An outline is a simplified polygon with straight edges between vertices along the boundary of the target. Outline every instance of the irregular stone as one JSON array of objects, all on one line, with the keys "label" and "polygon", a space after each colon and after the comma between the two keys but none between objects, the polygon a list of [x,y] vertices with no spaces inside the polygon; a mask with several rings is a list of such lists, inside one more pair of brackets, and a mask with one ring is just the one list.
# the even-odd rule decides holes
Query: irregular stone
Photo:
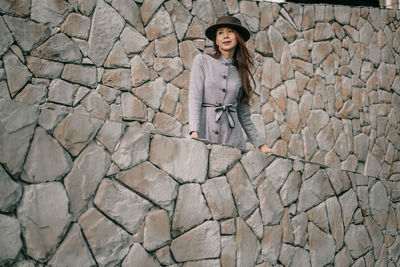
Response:
[{"label": "irregular stone", "polygon": [[190,24],[185,36],[186,39],[204,39],[206,38],[205,33],[206,28],[207,30],[208,25],[202,20],[195,16]]},{"label": "irregular stone", "polygon": [[375,177],[378,177],[380,169],[381,169],[381,165],[374,155],[372,153],[368,152],[367,158],[365,163],[364,170],[363,174]]},{"label": "irregular stone", "polygon": [[10,173],[11,175],[15,175],[21,172],[30,144],[39,115],[39,109],[35,106],[2,98],[0,101],[0,112],[1,116],[0,125],[0,143],[2,144],[0,147],[0,161],[3,165]]},{"label": "irregular stone", "polygon": [[384,185],[380,182],[376,182],[372,187],[370,193],[370,200],[369,202],[370,206],[371,214],[374,219],[383,230],[386,226],[387,219],[388,215],[389,203],[389,199]]},{"label": "irregular stone", "polygon": [[348,266],[352,265],[353,261],[353,260],[350,255],[346,247],[343,248],[343,249],[336,254],[334,263],[336,267],[337,266]]},{"label": "irregular stone", "polygon": [[329,224],[325,201],[317,206],[308,211],[307,214],[309,221],[313,223],[319,228],[326,233],[329,233]]},{"label": "irregular stone", "polygon": [[145,221],[144,240],[143,245],[146,250],[151,251],[161,247],[167,243],[171,239],[170,232],[170,225],[168,213],[164,210],[151,210],[147,215]]},{"label": "irregular stone", "polygon": [[[31,147],[26,159],[21,176],[22,180],[32,183],[39,183],[49,181],[54,181],[59,180],[64,177],[64,175],[68,173],[71,168],[72,162],[71,158],[68,153],[66,153],[56,140],[47,134],[43,128],[37,127],[35,133],[31,146]],[[51,151],[51,154],[46,152]]]},{"label": "irregular stone", "polygon": [[365,218],[365,224],[369,233],[372,243],[374,251],[374,256],[375,254],[377,259],[378,258],[382,248],[384,240],[384,238],[379,227],[376,223],[374,219],[368,216],[368,217]]},{"label": "irregular stone", "polygon": [[198,141],[176,138],[169,138],[157,135],[153,138],[150,150],[150,161],[154,164],[168,173],[180,183],[191,182],[196,182],[200,183],[204,182],[207,173],[208,157],[208,150],[204,143]]},{"label": "irregular stone", "polygon": [[[130,26],[126,26],[120,36],[120,40],[125,49],[125,50],[128,54],[128,55],[140,53],[149,43],[148,39],[147,39],[138,31],[134,28]],[[132,40],[136,40],[133,43]]]},{"label": "irregular stone", "polygon": [[297,59],[293,59],[293,66],[296,71],[298,71],[303,74],[310,77],[313,76],[314,73],[313,68],[313,64],[302,60]]},{"label": "irregular stone", "polygon": [[[253,181],[261,172],[265,167],[267,165],[266,162],[266,156],[256,151],[250,151],[243,155],[241,162],[248,175],[250,180]],[[210,165],[212,162],[212,160],[210,160]],[[271,158],[267,160],[272,160],[272,158]]]},{"label": "irregular stone", "polygon": [[[281,68],[282,76],[283,80],[287,80],[286,81],[294,78],[294,72],[290,50],[289,46],[286,42],[283,48],[282,56],[280,60],[281,62]],[[293,81],[292,80],[293,84],[295,83],[294,79]]]},{"label": "irregular stone", "polygon": [[179,44],[180,57],[185,68],[190,70],[191,69],[194,58],[197,54],[200,54],[199,50],[196,47],[193,42],[194,41],[187,40],[180,43]]},{"label": "irregular stone", "polygon": [[[13,42],[13,37],[9,31],[6,24],[5,23],[3,17],[1,17],[0,20],[0,35],[3,36],[1,40],[0,41],[0,54],[1,56],[9,49]],[[10,18],[12,18],[11,16]]]},{"label": "irregular stone", "polygon": [[147,119],[147,106],[138,99],[135,97],[130,93],[124,93],[121,95],[122,111],[122,116],[124,120],[131,120],[146,121]]},{"label": "irregular stone", "polygon": [[336,195],[340,195],[342,192],[347,191],[350,187],[351,186],[349,178],[347,172],[333,169],[327,169],[327,174],[328,172],[329,179],[336,194]]},{"label": "irregular stone", "polygon": [[292,224],[294,239],[294,245],[303,246],[306,244],[307,240],[307,223],[308,219],[306,213],[301,213],[292,218]]},{"label": "irregular stone", "polygon": [[310,114],[307,121],[307,125],[313,134],[316,134],[323,128],[327,125],[329,121],[329,117],[327,113],[325,111],[321,110],[312,110],[310,113]]},{"label": "irregular stone", "polygon": [[193,260],[198,260],[210,258],[214,258],[219,256],[221,251],[221,245],[219,223],[215,221],[207,221],[193,229],[183,234],[177,238],[172,241],[171,246],[171,251],[174,257],[177,262],[181,262]]},{"label": "irregular stone", "polygon": [[358,206],[357,197],[355,193],[351,188],[350,190],[346,192],[342,195],[339,198],[340,203],[342,208],[343,219],[343,223],[346,231],[351,222],[353,217],[353,215]]},{"label": "irregular stone", "polygon": [[110,68],[119,67],[129,68],[130,66],[130,62],[123,46],[121,42],[117,41],[112,49],[109,54],[104,64],[104,67]]},{"label": "irregular stone", "polygon": [[298,172],[292,171],[288,176],[284,184],[281,188],[280,192],[280,196],[282,201],[282,203],[285,207],[291,204],[295,201],[297,200],[302,180],[301,179],[300,173]]},{"label": "irregular stone", "polygon": [[135,57],[131,59],[130,63],[131,67],[132,81],[133,88],[140,85],[149,80],[150,80],[150,72],[145,63],[144,63],[139,55],[136,55]]},{"label": "irregular stone", "polygon": [[150,139],[150,135],[142,129],[135,127],[128,127],[121,140],[118,148],[112,156],[112,160],[116,163],[121,170],[128,169],[148,159],[148,150]]},{"label": "irregular stone", "polygon": [[241,163],[237,163],[226,175],[232,191],[238,211],[239,215],[244,218],[251,214],[255,209],[259,202],[249,179]]},{"label": "irregular stone", "polygon": [[369,140],[368,136],[362,133],[361,133],[354,137],[354,152],[359,160],[364,161],[366,160],[368,153]]},{"label": "irregular stone", "polygon": [[[111,221],[94,208],[90,208],[80,217],[78,222],[82,228],[84,234],[97,263],[104,266],[107,265],[114,265],[120,262],[128,254],[129,248],[133,242],[129,234]],[[99,233],[101,233],[101,238],[99,238]]]},{"label": "irregular stone", "polygon": [[245,21],[248,26],[249,30],[253,32],[259,31],[259,26],[260,12],[256,2],[248,1],[244,1],[239,3],[240,13],[242,14]]},{"label": "irregular stone", "polygon": [[161,77],[167,82],[171,81],[172,80],[176,77],[183,71],[183,67],[181,58],[177,57],[173,58],[155,58],[154,63],[154,70],[158,72]]},{"label": "irregular stone", "polygon": [[286,112],[287,95],[286,91],[286,87],[283,85],[280,86],[271,91],[271,95],[282,113]]},{"label": "irregular stone", "polygon": [[157,129],[162,133],[168,135],[177,136],[181,136],[181,133],[182,125],[179,121],[172,117],[164,113],[160,112],[156,114],[155,115],[154,120],[154,124]]},{"label": "irregular stone", "polygon": [[45,86],[37,85],[27,84],[24,88],[14,99],[17,101],[32,104],[36,104],[38,105],[44,103],[47,93],[47,87]]},{"label": "irregular stone", "polygon": [[82,235],[80,226],[77,223],[73,224],[66,237],[60,245],[57,250],[48,263],[49,265],[54,266],[95,266],[96,264],[88,247]]},{"label": "irregular stone", "polygon": [[292,162],[287,159],[277,158],[265,169],[266,179],[273,185],[273,189],[277,192],[282,186],[284,184],[289,173],[292,169]]},{"label": "irregular stone", "polygon": [[303,139],[304,149],[305,160],[310,160],[311,158],[317,150],[318,146],[318,144],[314,136],[308,127],[306,127],[302,129],[302,135]]},{"label": "irregular stone", "polygon": [[334,32],[330,23],[317,23],[315,28],[314,37],[314,41],[320,41],[332,39],[334,36]]},{"label": "irregular stone", "polygon": [[[92,26],[90,32],[88,44],[89,44],[88,56],[95,65],[99,66],[103,65],[106,58],[113,46],[121,32],[125,23],[124,19],[120,16],[118,12],[102,0],[98,1],[92,17]],[[109,18],[105,21],[104,18]],[[123,41],[122,36],[120,41]]]},{"label": "irregular stone", "polygon": [[395,241],[392,245],[393,246],[390,246],[388,250],[389,250],[389,254],[391,255],[394,260],[399,258],[400,256],[399,250],[400,246],[400,239],[398,236]]},{"label": "irregular stone", "polygon": [[81,62],[82,56],[81,52],[78,46],[68,37],[63,33],[58,33],[49,38],[46,42],[41,45],[31,52],[31,56],[35,56],[41,58],[62,62],[79,63]]},{"label": "irregular stone", "polygon": [[146,36],[149,41],[168,35],[173,33],[174,29],[173,23],[170,16],[163,6],[157,12],[152,18],[145,28]]},{"label": "irregular stone", "polygon": [[94,0],[78,0],[78,7],[82,14],[87,15],[85,16],[90,16],[93,10],[96,5],[96,1]]},{"label": "irregular stone", "polygon": [[320,170],[309,179],[303,182],[300,191],[299,196],[298,207],[298,211],[303,211],[308,209],[322,202],[328,197],[333,195],[334,193],[329,181],[329,179],[325,171]]},{"label": "irregular stone", "polygon": [[0,227],[1,231],[0,236],[0,245],[2,249],[0,253],[0,263],[5,264],[15,259],[23,246],[21,238],[21,228],[18,219],[1,214],[0,215]]},{"label": "irregular stone", "polygon": [[297,157],[303,158],[304,156],[303,145],[301,137],[299,134],[292,134],[290,138],[289,145],[289,152]]},{"label": "irregular stone", "polygon": [[262,240],[262,247],[261,254],[263,258],[270,262],[275,263],[277,262],[282,245],[281,241],[282,237],[282,230],[280,225],[275,225],[277,226],[265,226],[264,229],[264,236]]},{"label": "irregular stone", "polygon": [[282,34],[285,39],[288,43],[292,43],[296,37],[296,31],[294,27],[285,19],[281,16],[279,16],[274,25]]},{"label": "irregular stone", "polygon": [[32,0],[31,7],[31,19],[32,19],[46,25],[53,26],[57,26],[63,21],[65,13],[68,11],[69,7],[68,3],[62,0],[47,0],[43,1],[37,0]]},{"label": "irregular stone", "polygon": [[221,239],[221,254],[220,258],[221,262],[221,266],[235,266],[236,262],[236,241],[234,236],[222,236]]},{"label": "irregular stone", "polygon": [[349,252],[353,258],[357,258],[367,253],[372,247],[371,241],[369,236],[367,230],[364,225],[358,225],[350,224],[345,234],[345,242],[346,246],[349,251]]},{"label": "irregular stone", "polygon": [[[272,58],[266,57],[265,59],[264,57],[263,68],[263,72],[262,76],[261,85],[271,89],[275,88],[277,86],[282,83],[282,77],[280,65],[273,60]],[[270,70],[275,70],[273,71]]]},{"label": "irregular stone", "polygon": [[[171,17],[178,40],[182,40],[185,34],[185,33],[188,29],[189,24],[191,21],[192,17],[189,11],[184,7],[181,2],[176,0],[167,1],[164,5],[166,9]],[[186,38],[188,38],[187,34],[186,33]]]},{"label": "irregular stone", "polygon": [[294,239],[294,237],[291,224],[290,212],[289,209],[285,209],[284,212],[281,222],[281,225],[283,234],[282,238],[282,242],[289,243],[293,243]]},{"label": "irregular stone", "polygon": [[231,190],[227,182],[226,177],[217,177],[212,179],[211,179],[202,185],[202,190],[213,217],[214,220],[218,220],[224,218],[233,218],[236,214],[236,210],[232,195]]},{"label": "irregular stone", "polygon": [[48,98],[48,100],[55,103],[62,104],[69,106],[71,106],[74,102],[74,98],[76,94],[79,85],[75,85],[60,79],[54,79],[51,83],[49,87]]},{"label": "irregular stone", "polygon": [[178,56],[178,43],[176,38],[174,34],[172,34],[155,40],[155,56],[158,57],[174,57]]},{"label": "irregular stone", "polygon": [[274,191],[273,186],[267,179],[258,187],[257,191],[260,203],[260,209],[262,217],[263,223],[265,225],[271,225],[279,223],[282,218],[283,214],[283,206],[280,199],[278,194]]},{"label": "irregular stone", "polygon": [[125,267],[132,266],[138,266],[155,267],[159,267],[161,266],[153,257],[149,255],[143,247],[138,243],[134,243],[130,250],[128,254],[123,261],[121,266]]},{"label": "irregular stone", "polygon": [[326,202],[326,207],[327,209],[330,228],[332,235],[335,241],[335,246],[336,250],[338,250],[342,248],[343,244],[344,234],[344,230],[342,214],[342,210],[338,200],[336,197],[331,197],[333,198],[329,198]]},{"label": "irregular stone", "polygon": [[137,88],[134,88],[133,93],[142,100],[148,105],[155,109],[157,109],[160,107],[163,95],[164,95],[166,85],[163,79],[160,77],[155,80],[145,84],[144,85]]},{"label": "irregular stone", "polygon": [[139,31],[139,32],[144,33],[144,28],[139,11],[139,8],[135,2],[136,1],[128,0],[114,0],[113,2],[112,0],[112,5],[121,15],[127,22]]},{"label": "irregular stone", "polygon": [[1,165],[0,168],[0,211],[5,212],[9,212],[13,210],[20,199],[22,194],[22,188],[19,184],[14,182],[8,174],[3,168]]},{"label": "irregular stone", "polygon": [[332,52],[332,47],[331,43],[327,41],[322,41],[324,42],[315,42],[313,45],[313,47],[311,53],[311,57],[313,65],[318,65],[322,62],[323,62],[326,57]]},{"label": "irregular stone", "polygon": [[341,160],[345,160],[349,154],[347,141],[346,134],[345,136],[344,132],[341,132],[339,136],[336,140],[336,142],[334,148],[336,152],[339,156]]},{"label": "irregular stone", "polygon": [[332,236],[327,234],[322,231],[312,223],[308,223],[309,242],[311,259],[312,266],[323,266],[333,261],[335,254],[335,244]]},{"label": "irregular stone", "polygon": [[4,13],[9,13],[20,16],[26,16],[30,14],[30,5],[31,1],[29,0],[23,0],[19,1],[5,1],[0,3],[0,10]]},{"label": "irregular stone", "polygon": [[90,25],[90,19],[77,13],[71,13],[66,19],[62,25],[61,26],[61,31],[71,37],[76,37],[82,39],[87,39],[89,35]]},{"label": "irregular stone", "polygon": [[[280,262],[286,266],[288,266],[293,262],[293,258],[295,251],[295,247],[292,246],[285,243],[284,242],[281,246],[281,249],[279,257]],[[261,267],[268,267],[273,265],[269,265],[263,264],[265,265],[261,265]],[[308,263],[309,265],[311,264],[309,263]]]},{"label": "irregular stone", "polygon": [[14,97],[26,84],[30,80],[32,76],[28,69],[19,59],[15,54],[9,52],[3,57],[4,62],[4,66],[7,77],[7,82],[9,90],[11,97]]},{"label": "irregular stone", "polygon": [[329,123],[323,130],[319,132],[316,139],[318,143],[320,150],[325,152],[331,150],[332,147],[334,146],[335,138],[331,123]]},{"label": "irregular stone", "polygon": [[93,91],[87,95],[81,102],[82,107],[84,107],[91,117],[105,119],[107,118],[110,111],[110,108],[106,101],[105,101],[97,92]]},{"label": "irregular stone", "polygon": [[141,8],[141,16],[143,21],[146,26],[147,24],[153,16],[154,14],[162,4],[165,1],[161,0],[152,1],[150,0],[144,0]]},{"label": "irregular stone", "polygon": [[[74,162],[74,165],[69,174],[65,177],[64,182],[65,187],[71,199],[70,209],[75,221],[85,209],[87,204],[94,194],[98,185],[107,172],[110,165],[111,164],[109,155],[104,150],[102,147],[94,143],[92,143],[84,150]],[[85,179],[81,180],[83,176]]]},{"label": "irregular stone", "polygon": [[[192,228],[203,223],[206,219],[207,220],[211,218],[211,214],[208,208],[205,200],[202,194],[200,184],[186,184],[181,186],[180,186],[173,219],[172,222],[172,236],[176,236],[183,233]],[[197,210],[194,215],[193,210]]]},{"label": "irregular stone", "polygon": [[26,59],[27,62],[27,66],[32,73],[36,77],[53,79],[59,77],[64,67],[65,66],[61,63],[50,61],[43,59],[35,57],[29,57],[29,55]]},{"label": "irregular stone", "polygon": [[166,246],[165,246],[156,251],[155,254],[157,258],[158,261],[162,264],[166,265],[170,265],[174,263],[175,262],[172,257],[170,250],[170,246],[168,245]]},{"label": "irregular stone", "polygon": [[[60,182],[49,183],[25,186],[23,197],[17,211],[18,218],[22,226],[24,238],[27,250],[27,254],[38,261],[46,261],[55,250],[64,235],[71,220],[71,216],[68,211],[68,207],[69,203],[67,193]],[[53,201],[48,201],[50,199]]]},{"label": "irregular stone", "polygon": [[273,55],[276,61],[279,62],[280,62],[282,54],[284,48],[284,44],[285,44],[282,36],[281,33],[272,26],[270,26],[268,30],[268,39],[270,40],[270,44],[273,52]]},{"label": "irregular stone", "polygon": [[210,25],[216,21],[216,15],[214,11],[214,8],[211,3],[210,0],[200,0],[193,3],[193,6],[191,14],[198,17],[204,21],[209,25]]},{"label": "irregular stone", "polygon": [[136,192],[145,197],[149,199],[156,204],[166,208],[176,198],[178,189],[178,185],[171,177],[148,162],[144,162],[126,171],[119,172],[115,177],[122,182],[127,186]]},{"label": "irregular stone", "polygon": [[145,217],[148,210],[152,207],[151,203],[129,190],[119,184],[108,179],[103,179],[97,191],[97,193],[94,199],[94,204],[103,212],[111,218],[116,221],[130,233],[133,234],[138,231]]},{"label": "irregular stone", "polygon": [[241,158],[241,151],[235,148],[219,145],[213,145],[211,148],[209,157],[209,167],[208,176],[211,177],[215,177],[224,174],[226,171],[230,166]]},{"label": "irregular stone", "polygon": [[290,52],[293,58],[298,58],[305,61],[310,61],[311,57],[309,52],[307,43],[303,40],[305,39],[298,39],[289,45],[290,49]]},{"label": "irregular stone", "polygon": [[262,239],[264,235],[263,230],[263,225],[260,210],[258,209],[256,209],[248,218],[246,221],[246,224],[251,228],[258,239]]},{"label": "irregular stone", "polygon": [[125,69],[121,68],[119,69],[106,69],[102,77],[101,83],[102,81],[103,85],[105,85],[110,87],[124,91],[128,91],[132,89],[132,85],[131,72],[129,69]]},{"label": "irregular stone", "polygon": [[93,66],[82,65],[72,64],[67,64],[64,69],[61,76],[64,79],[71,82],[76,83],[93,88],[96,88],[97,84],[97,71],[95,67]]},{"label": "irregular stone", "polygon": [[259,33],[258,31],[255,37],[255,50],[265,56],[270,56],[274,55],[271,53],[273,53],[270,41],[268,36],[268,32],[266,31],[260,31]]},{"label": "irregular stone", "polygon": [[254,266],[256,262],[260,249],[260,243],[257,238],[252,231],[240,216],[236,220],[237,227],[236,240],[237,259],[236,266]]},{"label": "irregular stone", "polygon": [[172,116],[175,114],[175,110],[177,105],[177,103],[179,100],[179,88],[170,83],[168,83],[166,87],[166,91],[162,101],[161,103],[160,110]]}]

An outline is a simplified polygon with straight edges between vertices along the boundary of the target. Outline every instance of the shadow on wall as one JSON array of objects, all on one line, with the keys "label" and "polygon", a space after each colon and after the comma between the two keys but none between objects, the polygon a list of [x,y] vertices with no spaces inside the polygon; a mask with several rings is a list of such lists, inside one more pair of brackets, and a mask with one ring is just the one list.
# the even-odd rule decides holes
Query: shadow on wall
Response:
[{"label": "shadow on wall", "polygon": [[[33,266],[39,262],[54,266],[137,265],[142,266],[256,266],[323,266],[329,264],[336,266],[387,264],[392,267],[400,264],[400,78],[400,12],[375,8],[320,5],[275,4],[270,2],[197,0],[142,1],[124,0],[102,1],[23,0],[18,2],[0,1],[0,228],[0,265]],[[183,138],[187,133],[187,104],[189,73],[194,55],[210,51],[211,45],[204,37],[204,29],[222,14],[232,14],[240,18],[253,35],[247,46],[255,53],[257,64],[254,70],[257,83],[252,118],[261,134],[278,155],[264,156],[250,149],[245,151]]]}]

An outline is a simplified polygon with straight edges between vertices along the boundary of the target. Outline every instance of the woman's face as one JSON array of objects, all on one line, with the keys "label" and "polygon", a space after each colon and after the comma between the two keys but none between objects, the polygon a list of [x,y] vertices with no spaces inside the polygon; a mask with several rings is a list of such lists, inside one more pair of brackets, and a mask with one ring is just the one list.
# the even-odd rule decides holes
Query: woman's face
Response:
[{"label": "woman's face", "polygon": [[237,45],[237,40],[235,31],[231,28],[227,27],[223,27],[216,30],[216,37],[215,41],[218,46],[220,51],[223,52],[223,51],[228,52],[234,52],[235,49]]}]

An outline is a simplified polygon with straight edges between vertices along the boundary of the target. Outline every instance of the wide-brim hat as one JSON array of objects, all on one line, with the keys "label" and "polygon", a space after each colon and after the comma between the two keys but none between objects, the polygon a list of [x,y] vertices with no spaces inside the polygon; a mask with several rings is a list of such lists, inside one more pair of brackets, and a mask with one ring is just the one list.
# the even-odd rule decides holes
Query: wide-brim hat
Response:
[{"label": "wide-brim hat", "polygon": [[223,16],[218,18],[215,24],[208,27],[205,32],[206,37],[211,40],[214,41],[215,37],[215,34],[218,28],[225,27],[229,27],[237,31],[246,42],[250,37],[250,33],[243,25],[242,27],[241,21],[237,18],[230,16]]}]

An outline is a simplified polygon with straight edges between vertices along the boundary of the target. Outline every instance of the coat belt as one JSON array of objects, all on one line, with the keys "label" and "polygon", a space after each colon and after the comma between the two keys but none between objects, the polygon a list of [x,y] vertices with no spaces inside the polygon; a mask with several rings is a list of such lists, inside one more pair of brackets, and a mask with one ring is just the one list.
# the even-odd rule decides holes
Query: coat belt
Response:
[{"label": "coat belt", "polygon": [[226,113],[228,120],[230,128],[234,128],[235,126],[235,122],[233,118],[232,113],[236,112],[236,111],[235,107],[231,104],[224,105],[220,104],[204,103],[203,102],[202,107],[213,107],[216,113],[216,117],[215,122],[218,122],[224,112]]}]

